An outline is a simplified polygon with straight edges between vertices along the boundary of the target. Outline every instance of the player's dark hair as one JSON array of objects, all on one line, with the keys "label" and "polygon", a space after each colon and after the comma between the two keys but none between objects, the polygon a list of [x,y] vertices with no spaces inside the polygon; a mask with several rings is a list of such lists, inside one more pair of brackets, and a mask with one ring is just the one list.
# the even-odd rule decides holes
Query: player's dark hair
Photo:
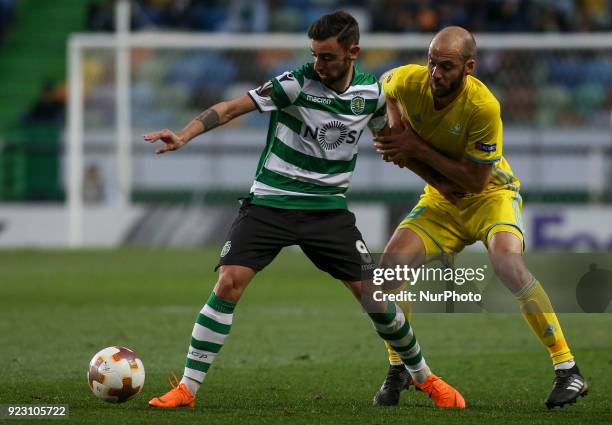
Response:
[{"label": "player's dark hair", "polygon": [[348,13],[341,11],[336,12],[322,16],[310,25],[308,32],[308,37],[313,40],[322,41],[332,37],[336,37],[339,44],[346,48],[359,43],[359,27],[357,22],[353,16]]}]

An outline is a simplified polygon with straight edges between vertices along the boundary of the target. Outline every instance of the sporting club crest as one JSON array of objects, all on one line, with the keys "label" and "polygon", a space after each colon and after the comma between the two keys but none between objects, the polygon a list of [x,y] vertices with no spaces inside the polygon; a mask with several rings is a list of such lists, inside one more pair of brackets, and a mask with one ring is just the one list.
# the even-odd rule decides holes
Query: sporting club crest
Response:
[{"label": "sporting club crest", "polygon": [[365,109],[365,98],[361,96],[356,96],[351,100],[350,107],[352,112],[356,115],[362,114]]}]

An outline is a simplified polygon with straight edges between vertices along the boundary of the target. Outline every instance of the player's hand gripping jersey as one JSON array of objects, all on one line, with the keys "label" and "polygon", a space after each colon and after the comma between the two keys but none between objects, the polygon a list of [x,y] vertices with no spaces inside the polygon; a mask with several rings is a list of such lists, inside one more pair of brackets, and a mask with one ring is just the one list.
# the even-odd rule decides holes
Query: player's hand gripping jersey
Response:
[{"label": "player's hand gripping jersey", "polygon": [[290,72],[286,72],[249,93],[260,111],[271,111],[266,147],[262,153],[251,192],[253,204],[288,209],[329,209],[346,208],[345,194],[354,170],[357,157],[358,142],[368,123],[372,129],[377,129],[378,121],[384,121],[385,109],[385,97],[375,77],[354,67],[354,76],[347,90],[340,94],[325,86],[319,79],[312,64],[307,64]]},{"label": "player's hand gripping jersey", "polygon": [[[463,158],[480,163],[494,164],[491,180],[483,195],[501,189],[519,190],[520,182],[514,175],[510,166],[503,156],[502,122],[499,102],[482,82],[473,76],[468,76],[464,90],[451,104],[439,110],[435,109],[429,84],[427,67],[418,65],[407,65],[390,70],[382,77],[383,87],[386,95],[400,102],[405,116],[418,135],[440,152],[450,158],[458,160]],[[442,196],[428,184],[425,189],[426,193]]]}]

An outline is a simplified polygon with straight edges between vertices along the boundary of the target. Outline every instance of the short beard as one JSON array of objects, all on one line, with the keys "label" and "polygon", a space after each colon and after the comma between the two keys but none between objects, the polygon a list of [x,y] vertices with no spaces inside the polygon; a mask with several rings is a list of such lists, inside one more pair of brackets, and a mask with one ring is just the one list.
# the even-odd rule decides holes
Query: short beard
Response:
[{"label": "short beard", "polygon": [[466,76],[466,72],[464,72],[462,76],[461,76],[455,80],[451,81],[448,88],[444,88],[441,90],[435,91],[437,90],[433,90],[436,97],[440,98],[444,98],[449,96],[453,94],[457,90],[458,90]]},{"label": "short beard", "polygon": [[345,78],[345,77],[351,70],[351,65],[350,60],[346,59],[345,61],[346,67],[336,78],[330,78],[323,80],[322,79],[323,83],[329,86],[333,85],[338,82]]}]

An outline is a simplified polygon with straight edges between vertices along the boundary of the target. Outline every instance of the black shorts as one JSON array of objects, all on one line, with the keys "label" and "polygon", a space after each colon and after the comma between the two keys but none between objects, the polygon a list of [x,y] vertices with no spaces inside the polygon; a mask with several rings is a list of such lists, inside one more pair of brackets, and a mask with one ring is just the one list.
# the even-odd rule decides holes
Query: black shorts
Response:
[{"label": "black shorts", "polygon": [[219,262],[214,270],[223,265],[241,265],[259,271],[265,268],[277,255],[284,246],[299,245],[308,258],[320,269],[328,273],[334,278],[347,281],[361,281],[371,268],[371,258],[360,232],[356,227],[354,214],[345,209],[325,210],[290,210],[250,204],[250,199],[245,199],[240,208],[238,216],[233,223],[221,252]]}]

